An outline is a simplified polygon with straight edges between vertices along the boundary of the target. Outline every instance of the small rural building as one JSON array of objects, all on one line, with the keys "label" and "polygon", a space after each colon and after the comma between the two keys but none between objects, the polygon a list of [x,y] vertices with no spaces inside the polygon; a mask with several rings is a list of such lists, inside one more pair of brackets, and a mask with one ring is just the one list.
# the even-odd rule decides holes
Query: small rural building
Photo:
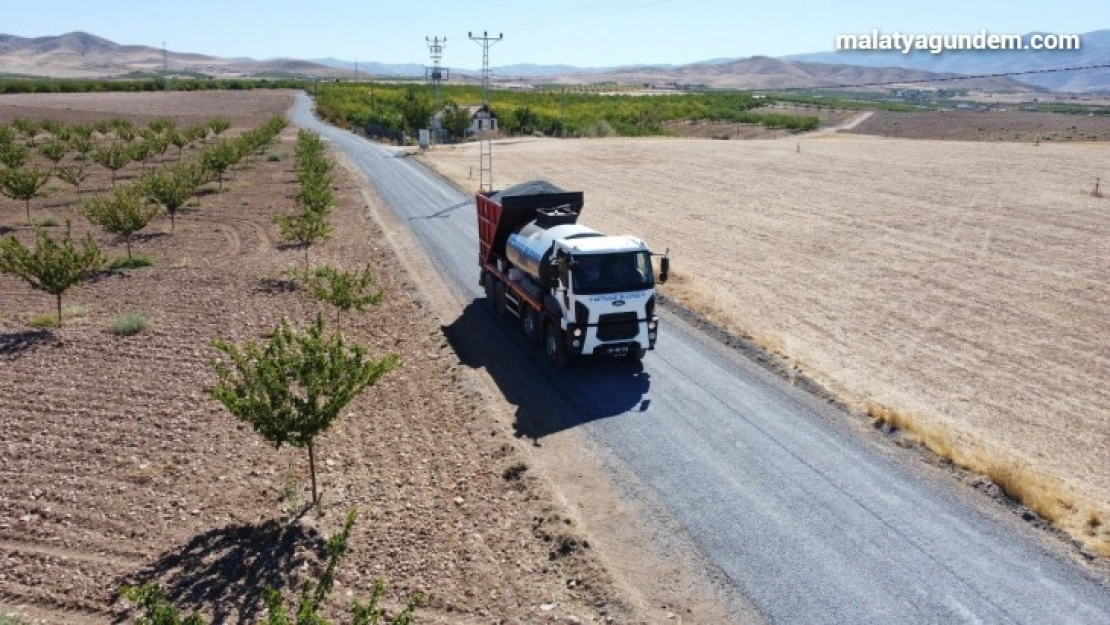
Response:
[{"label": "small rural building", "polygon": [[470,114],[471,124],[466,134],[471,135],[486,131],[492,131],[496,132],[498,129],[498,120],[486,104],[477,106],[470,106],[466,108]]}]

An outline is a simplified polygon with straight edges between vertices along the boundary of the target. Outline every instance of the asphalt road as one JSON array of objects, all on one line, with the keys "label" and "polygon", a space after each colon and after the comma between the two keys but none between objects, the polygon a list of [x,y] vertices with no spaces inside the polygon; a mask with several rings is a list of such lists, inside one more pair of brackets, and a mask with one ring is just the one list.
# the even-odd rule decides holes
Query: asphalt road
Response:
[{"label": "asphalt road", "polygon": [[467,365],[485,367],[517,410],[517,435],[538,438],[566,428],[580,428],[618,473],[635,476],[636,489],[644,489],[711,564],[767,620],[778,623],[980,622],[985,623],[1110,623],[1110,590],[1004,510],[941,476],[922,471],[908,454],[893,453],[867,440],[830,408],[665,312],[657,350],[640,363],[588,363],[558,372],[544,363],[541,349],[527,344],[519,330],[489,312],[478,284],[476,225],[472,200],[410,158],[314,120],[307,96],[299,95],[291,120],[324,136],[356,164],[413,234],[456,298],[458,317],[445,331]]}]

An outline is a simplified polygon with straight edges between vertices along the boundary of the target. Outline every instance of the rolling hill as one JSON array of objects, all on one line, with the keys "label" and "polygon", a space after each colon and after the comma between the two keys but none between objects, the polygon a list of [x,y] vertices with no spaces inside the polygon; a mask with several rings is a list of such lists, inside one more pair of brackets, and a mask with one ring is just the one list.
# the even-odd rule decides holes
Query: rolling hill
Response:
[{"label": "rolling hill", "polygon": [[[938,66],[929,68],[874,66],[880,60],[891,60],[891,55],[820,56],[790,59],[763,57],[721,59],[680,66],[662,65],[609,68],[580,68],[562,65],[516,65],[493,68],[498,79],[515,79],[529,84],[558,83],[567,84],[609,82],[639,84],[699,85],[714,88],[753,89],[807,88],[883,84],[913,84],[929,82],[937,87],[953,84],[968,88],[1014,92],[1031,91],[1033,87],[1008,78],[995,78],[952,81],[962,69]],[[239,76],[266,73],[284,73],[348,77],[354,75],[354,63],[333,59],[302,60],[285,58],[262,60],[243,58],[232,59],[172,51],[142,45],[122,45],[85,32],[73,32],[58,36],[29,38],[0,34],[0,74],[81,78],[122,76],[134,72],[166,69],[171,72],[201,72],[216,76]],[[359,73],[364,76],[424,76],[423,65],[359,63]],[[473,82],[479,72],[452,68],[451,80]]]},{"label": "rolling hill", "polygon": [[29,38],[0,34],[0,74],[8,74],[68,78],[115,77],[138,71],[161,70],[164,64],[171,71],[203,72],[216,75],[230,75],[266,72],[291,72],[313,74],[334,74],[336,70],[317,63],[292,59],[276,59],[260,61],[252,59],[228,59],[197,54],[168,51],[148,46],[119,44],[85,32],[73,32],[58,36]]},{"label": "rolling hill", "polygon": [[731,61],[694,64],[670,68],[644,66],[597,71],[589,74],[565,74],[536,80],[540,82],[591,82],[608,81],[620,83],[669,83],[752,90],[797,89],[824,87],[915,84],[928,82],[937,86],[954,85],[994,91],[1022,92],[1032,90],[1027,86],[1007,78],[999,78],[952,81],[959,75],[949,73],[941,74],[906,68],[890,67],[867,67],[851,65],[789,61],[770,57],[753,57]]},{"label": "rolling hill", "polygon": [[1053,69],[1099,65],[1110,66],[1110,30],[1101,30],[1082,34],[1082,48],[1078,50],[1043,51],[949,51],[935,55],[925,51],[915,51],[911,53],[852,51],[812,53],[788,56],[783,59],[796,62],[835,63],[869,67],[897,66],[925,71],[977,75],[1029,71],[1043,72],[1013,77],[1018,81],[1037,87],[1058,91],[1073,92],[1110,92],[1110,67],[1077,71],[1044,71]]}]

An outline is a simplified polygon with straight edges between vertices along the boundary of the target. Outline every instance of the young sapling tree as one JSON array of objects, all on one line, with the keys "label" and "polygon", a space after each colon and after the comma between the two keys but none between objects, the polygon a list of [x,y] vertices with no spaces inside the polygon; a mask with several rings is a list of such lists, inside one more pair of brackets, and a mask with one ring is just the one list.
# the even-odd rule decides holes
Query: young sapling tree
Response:
[{"label": "young sapling tree", "polygon": [[230,365],[218,360],[211,362],[220,381],[208,393],[226,407],[233,416],[251,425],[254,430],[279,449],[284,443],[299,448],[307,448],[312,486],[312,504],[317,505],[319,501],[316,479],[314,446],[316,437],[327,430],[351,401],[387,373],[400,365],[400,356],[390,354],[380,359],[369,358],[365,347],[358,345],[348,347],[339,333],[325,335],[323,317],[318,314],[315,323],[302,332],[293,331],[284,319],[264,346],[251,341],[240,347],[224,341],[216,341],[214,346],[230,360]]},{"label": "young sapling tree", "polygon": [[210,129],[215,136],[219,137],[224,132],[229,129],[231,125],[229,120],[223,117],[217,117],[210,120],[207,125],[208,129]]},{"label": "young sapling tree", "polygon": [[81,185],[84,180],[88,178],[89,174],[85,169],[85,165],[83,163],[76,165],[61,167],[56,170],[55,175],[61,180],[75,187],[77,194],[81,195]]},{"label": "young sapling tree", "polygon": [[193,172],[186,166],[180,164],[170,167],[164,167],[148,171],[140,179],[139,183],[146,195],[164,208],[171,218],[171,232],[175,231],[175,217],[178,210],[192,196],[196,189],[196,183]]},{"label": "young sapling tree", "polygon": [[30,201],[39,196],[43,188],[49,180],[50,173],[35,167],[7,170],[0,173],[0,190],[6,197],[25,202],[28,224],[31,222]]},{"label": "young sapling tree", "polygon": [[53,164],[52,170],[56,170],[60,161],[63,159],[68,152],[68,145],[60,139],[54,138],[41,145],[38,150],[41,155]]},{"label": "young sapling tree", "polygon": [[384,296],[382,290],[373,290],[374,279],[368,265],[359,273],[347,272],[328,266],[320,267],[308,274],[308,286],[314,298],[336,307],[336,328],[340,327],[340,313],[356,310],[361,311],[367,306],[380,304]]},{"label": "young sapling tree", "polygon": [[13,142],[7,143],[0,143],[0,163],[10,169],[17,169],[22,167],[26,162],[30,155],[30,151],[25,147]]},{"label": "young sapling tree", "polygon": [[332,227],[325,214],[309,211],[304,211],[298,215],[288,216],[281,215],[274,217],[282,240],[303,247],[305,256],[305,271],[310,270],[309,249],[315,242],[330,238],[333,233]]},{"label": "young sapling tree", "polygon": [[12,275],[27,282],[32,288],[55,296],[58,320],[58,326],[62,325],[62,295],[71,287],[87,280],[103,266],[104,259],[91,236],[87,233],[80,249],[75,246],[71,232],[71,224],[67,221],[66,234],[58,241],[49,236],[44,229],[37,229],[37,242],[33,250],[24,246],[12,235],[0,242],[0,273]]},{"label": "young sapling tree", "polygon": [[223,175],[238,159],[238,155],[234,147],[228,141],[221,141],[221,142],[204,150],[201,156],[201,161],[203,168],[218,180],[218,190],[222,190]]},{"label": "young sapling tree", "polygon": [[144,228],[162,209],[157,205],[147,205],[141,188],[134,185],[124,185],[114,189],[112,195],[94,198],[86,202],[84,212],[87,218],[107,232],[122,237],[126,245],[128,260],[132,259],[130,242],[133,234]]},{"label": "young sapling tree", "polygon": [[128,164],[131,160],[132,151],[128,145],[114,141],[108,146],[97,149],[92,152],[92,158],[94,162],[110,170],[112,174],[111,179],[113,187],[115,186],[117,171],[121,169]]}]

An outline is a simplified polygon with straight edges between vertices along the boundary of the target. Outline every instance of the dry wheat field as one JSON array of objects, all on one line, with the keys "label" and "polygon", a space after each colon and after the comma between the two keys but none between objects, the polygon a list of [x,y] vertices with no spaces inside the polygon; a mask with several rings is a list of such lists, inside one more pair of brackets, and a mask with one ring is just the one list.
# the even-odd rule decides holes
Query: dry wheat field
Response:
[{"label": "dry wheat field", "polygon": [[[942,455],[989,476],[1098,552],[1110,555],[1110,296],[1110,199],[1091,195],[1097,177],[1110,184],[1110,145],[949,142],[834,135],[760,142],[661,139],[513,140],[493,144],[493,175],[496,188],[539,177],[587,195],[582,222],[607,232],[640,234],[658,251],[670,247],[675,273],[665,291],[705,315],[771,348],[856,406],[913,433]],[[468,190],[478,188],[478,145],[436,148],[423,159]]]}]

